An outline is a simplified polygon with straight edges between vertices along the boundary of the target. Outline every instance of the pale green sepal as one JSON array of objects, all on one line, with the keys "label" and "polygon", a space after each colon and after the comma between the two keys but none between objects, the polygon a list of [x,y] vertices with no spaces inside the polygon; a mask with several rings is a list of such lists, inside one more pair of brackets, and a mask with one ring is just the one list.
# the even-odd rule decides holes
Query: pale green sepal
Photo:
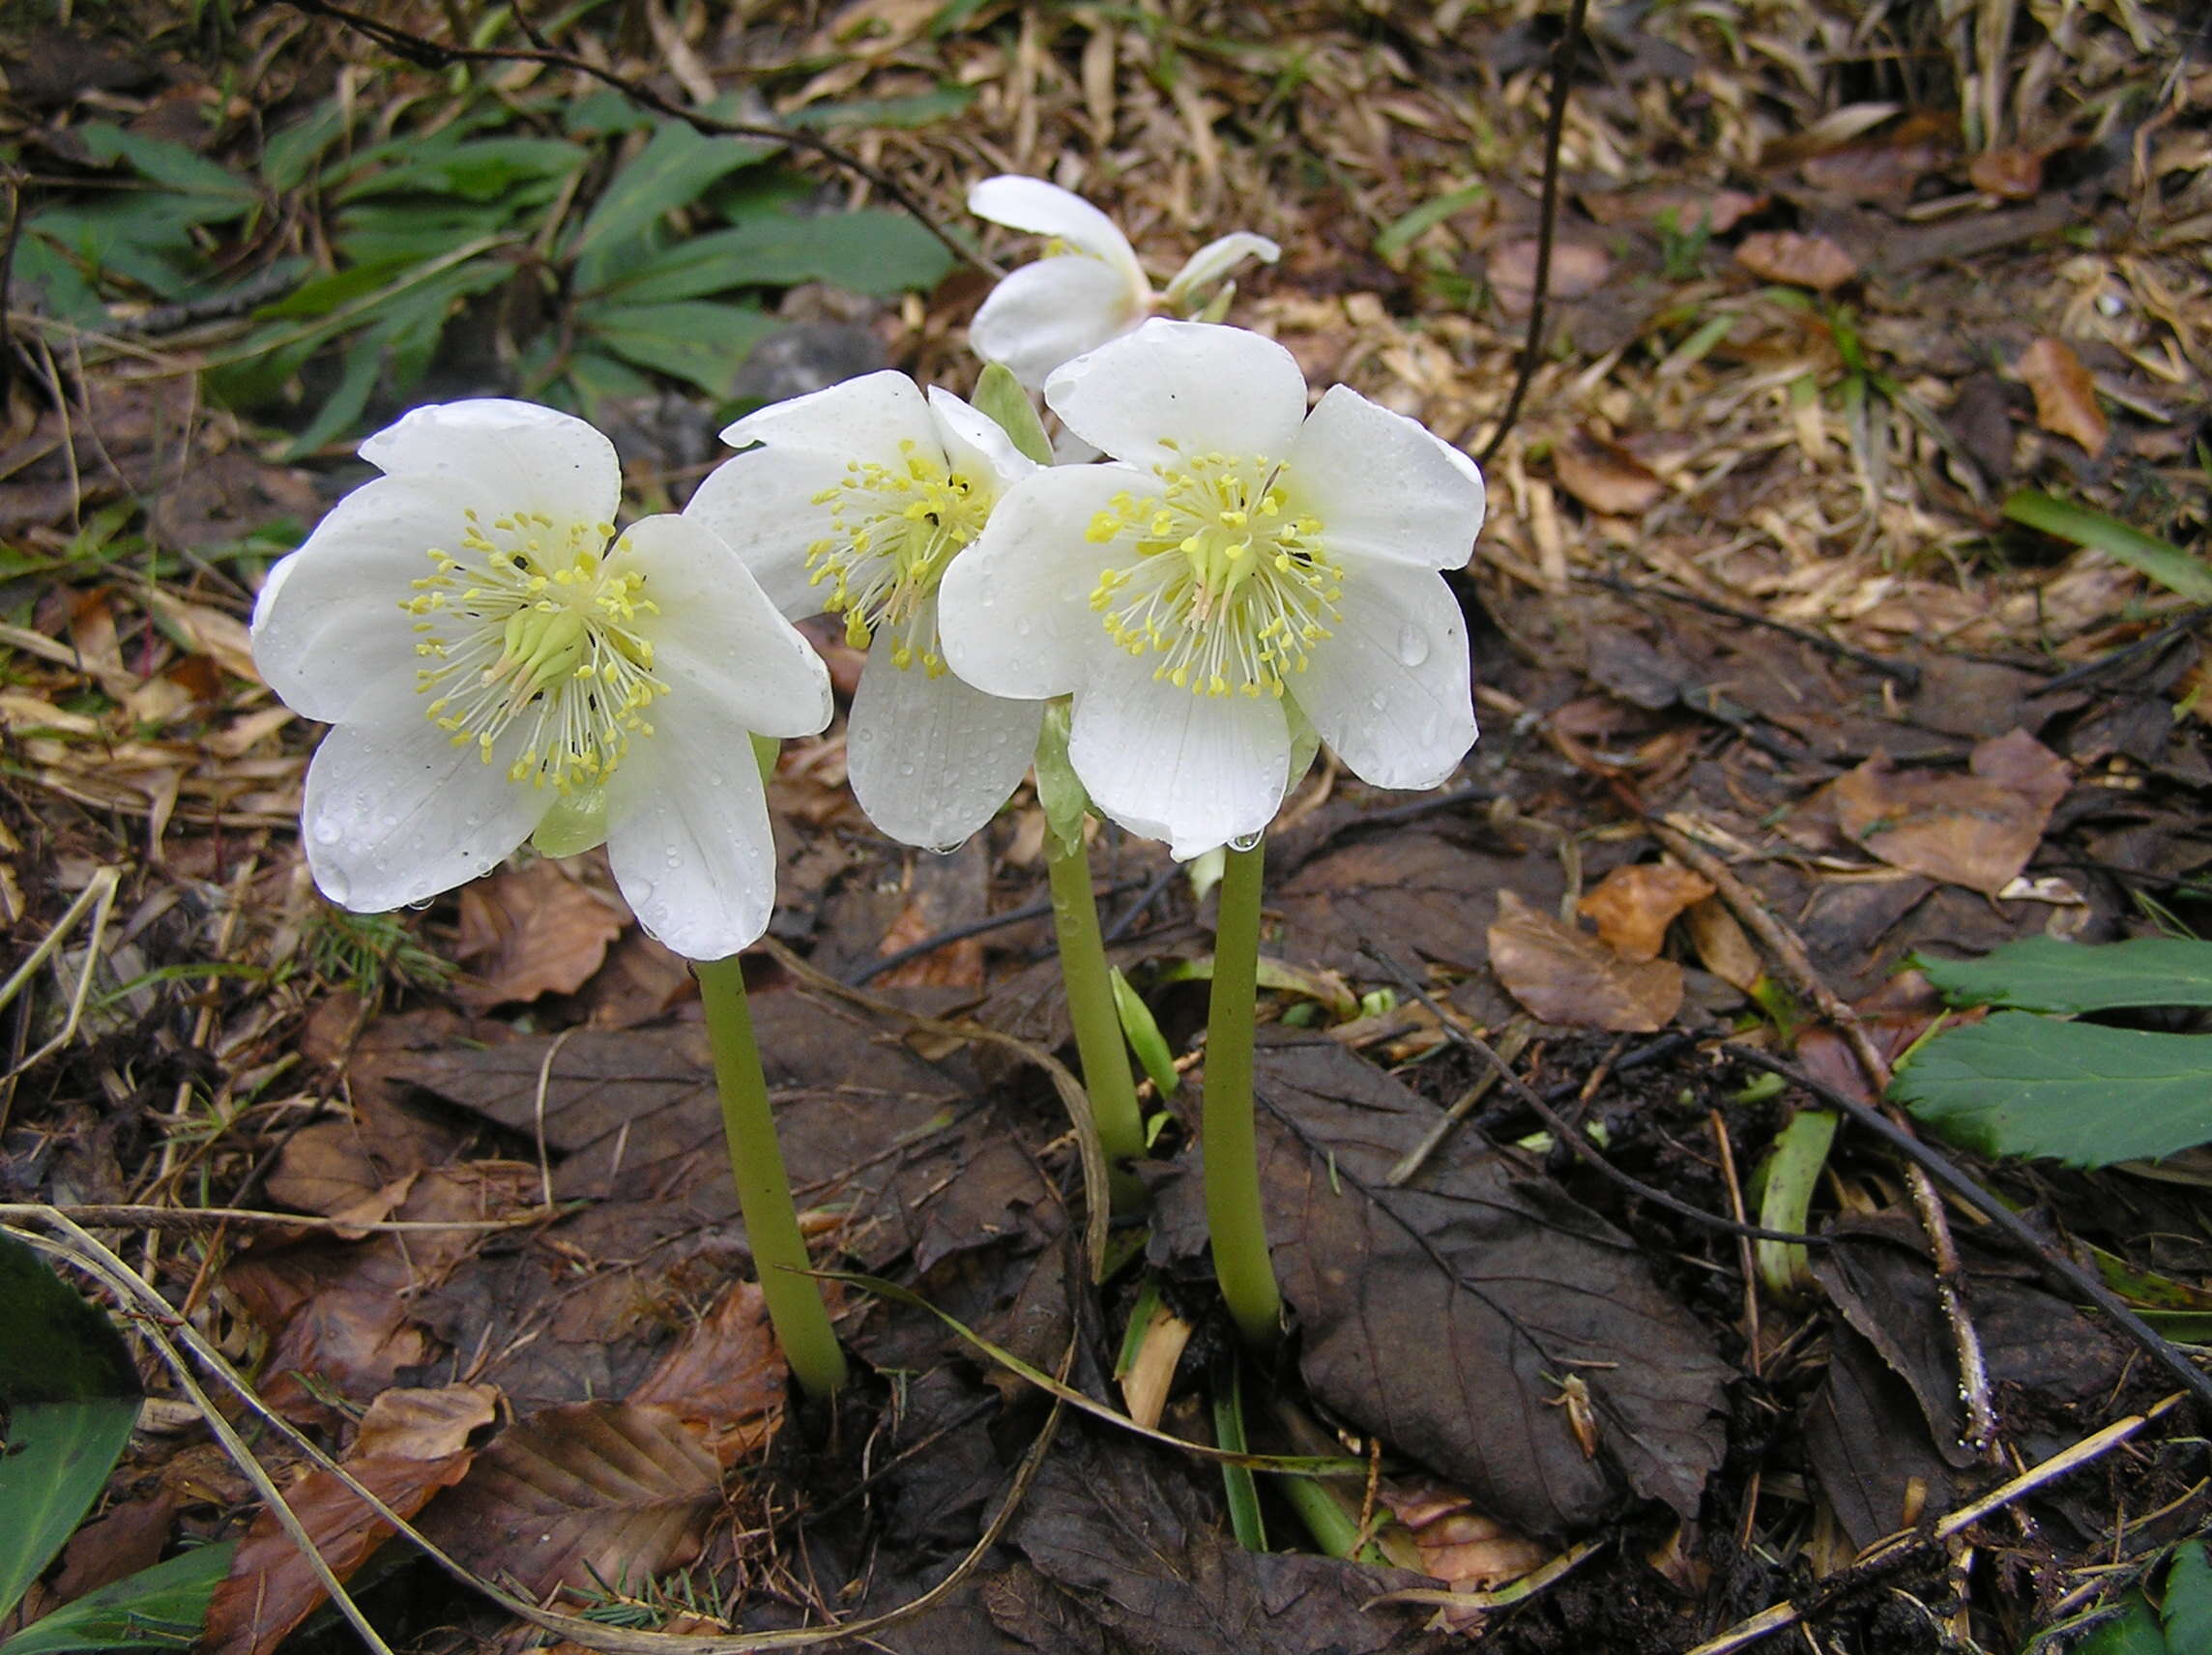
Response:
[{"label": "pale green sepal", "polygon": [[1148,1005],[1129,983],[1119,967],[1108,968],[1117,1009],[1124,1035],[1162,1097],[1174,1096],[1179,1078],[1175,1066],[1174,1057]]},{"label": "pale green sepal", "polygon": [[1060,698],[1045,704],[1034,763],[1039,801],[1060,856],[1071,857],[1083,848],[1085,819],[1091,804],[1089,795],[1068,759],[1068,745],[1071,717],[1069,699]]},{"label": "pale green sepal", "polygon": [[607,833],[607,799],[604,788],[595,786],[575,789],[558,798],[534,832],[530,843],[543,856],[558,857],[578,855],[603,844]]},{"label": "pale green sepal", "polygon": [[1225,282],[1192,319],[1210,324],[1222,324],[1225,320],[1237,293],[1237,283],[1232,279]]},{"label": "pale green sepal", "polygon": [[764,786],[771,779],[780,755],[781,740],[765,736],[756,733],[750,736],[753,754],[760,776]]},{"label": "pale green sepal", "polygon": [[1301,783],[1310,770],[1320,749],[1320,739],[1317,731],[1295,698],[1286,696],[1283,703],[1288,726],[1290,757],[1284,793],[1285,798]]},{"label": "pale green sepal", "polygon": [[1226,866],[1227,850],[1225,846],[1215,848],[1192,859],[1187,865],[1187,875],[1191,887],[1193,904],[1203,903],[1205,898],[1222,880]]},{"label": "pale green sepal", "polygon": [[1041,466],[1053,464],[1052,448],[1034,407],[1012,372],[1001,363],[987,363],[978,380],[972,406],[1000,425],[1020,452]]}]

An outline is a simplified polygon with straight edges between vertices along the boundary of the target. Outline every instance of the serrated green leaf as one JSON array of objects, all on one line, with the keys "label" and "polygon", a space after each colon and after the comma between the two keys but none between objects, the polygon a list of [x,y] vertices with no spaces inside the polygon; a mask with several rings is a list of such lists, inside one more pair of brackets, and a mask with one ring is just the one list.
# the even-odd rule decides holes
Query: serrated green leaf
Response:
[{"label": "serrated green leaf", "polygon": [[393,283],[412,261],[387,258],[359,264],[305,281],[289,294],[254,310],[255,320],[306,318],[327,314]]},{"label": "serrated green leaf", "polygon": [[27,1244],[0,1235],[0,1617],[11,1611],[97,1498],[137,1417],[142,1392],[127,1348],[107,1318],[61,1283]]},{"label": "serrated green leaf", "polygon": [[2166,1577],[2162,1612],[2168,1648],[2175,1651],[2212,1651],[2212,1558],[2208,1558],[2203,1539],[2189,1540],[2176,1548]]},{"label": "serrated green leaf", "polygon": [[221,203],[229,216],[243,215],[261,199],[255,185],[181,144],[128,131],[110,123],[94,121],[76,129],[89,155],[98,164],[108,165],[123,160],[144,178],[179,192],[208,197]]},{"label": "serrated green leaf", "polygon": [[901,213],[868,209],[813,217],[772,212],[685,242],[635,266],[626,266],[605,278],[603,291],[631,303],[666,302],[742,287],[785,287],[817,280],[859,294],[882,295],[934,286],[950,268],[951,255],[913,219]]},{"label": "serrated green leaf", "polygon": [[783,326],[777,319],[754,307],[697,302],[657,305],[595,305],[578,313],[579,327],[605,351],[627,362],[684,381],[718,398],[729,395],[737,372],[756,344]]},{"label": "serrated green leaf", "polygon": [[262,177],[271,189],[282,193],[299,188],[331,146],[344,134],[348,126],[346,105],[334,97],[320,104],[307,116],[273,133],[264,145],[260,166]]},{"label": "serrated green leaf", "polygon": [[562,139],[509,135],[469,140],[446,147],[427,145],[395,153],[392,164],[347,184],[339,197],[350,202],[397,193],[419,193],[449,196],[479,203],[491,203],[525,184],[543,187],[537,195],[541,200],[586,162],[590,153],[582,146]]},{"label": "serrated green leaf", "polygon": [[2061,1022],[2020,1011],[2002,1011],[1982,1023],[1945,1031],[1919,1048],[1899,1070],[1890,1090],[1917,1118],[1987,1154],[2046,1157],[2081,1167],[2100,1167],[2123,1160],[2163,1157],[2212,1140],[2212,1038]]},{"label": "serrated green leaf", "polygon": [[2002,509],[2007,517],[2070,542],[2102,551],[2195,603],[2212,602],[2212,566],[2168,543],[2103,513],[2032,490],[2020,490],[2005,500]]},{"label": "serrated green leaf", "polygon": [[108,321],[107,310],[96,290],[85,279],[74,263],[54,246],[36,235],[26,235],[18,239],[12,277],[17,294],[37,294],[39,308],[45,314],[82,327],[97,328]]},{"label": "serrated green leaf", "polygon": [[568,250],[576,259],[631,242],[670,212],[692,203],[715,182],[774,153],[777,146],[761,140],[703,134],[683,122],[663,122],[638,155],[614,177],[576,234]]},{"label": "serrated green leaf", "polygon": [[0,1655],[63,1655],[67,1652],[119,1649],[180,1649],[193,1642],[202,1632],[213,1594],[227,1575],[238,1542],[228,1541],[189,1551],[92,1591],[45,1616],[0,1645]]},{"label": "serrated green leaf", "polygon": [[2039,1011],[2077,1013],[2123,1007],[2170,1006],[2212,1006],[2212,942],[2171,938],[2140,938],[2109,944],[2080,944],[2035,936],[2003,945],[1978,960],[1939,961],[1919,957],[1914,962],[1951,1003],[1994,1005]]}]

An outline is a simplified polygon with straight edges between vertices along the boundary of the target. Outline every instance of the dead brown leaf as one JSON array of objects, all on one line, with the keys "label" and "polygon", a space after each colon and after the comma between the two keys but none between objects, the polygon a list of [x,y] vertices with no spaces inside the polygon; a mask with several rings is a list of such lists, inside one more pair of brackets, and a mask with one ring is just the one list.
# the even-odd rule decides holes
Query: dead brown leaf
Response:
[{"label": "dead brown leaf", "polygon": [[1420,1553],[1424,1570],[1461,1591],[1484,1591],[1528,1574],[1546,1560],[1549,1551],[1505,1524],[1477,1511],[1468,1496],[1429,1478],[1408,1481],[1384,1480],[1378,1493],[1381,1499],[1407,1528]]},{"label": "dead brown leaf", "polygon": [[1872,202],[1903,205],[1923,178],[1951,164],[1953,153],[1949,124],[1935,115],[1909,114],[1887,131],[1807,159],[1799,169],[1807,182],[1818,189],[1835,191]]},{"label": "dead brown leaf", "polygon": [[1713,895],[1688,908],[1684,915],[1696,952],[1704,969],[1748,995],[1764,973],[1761,957],[1741,924],[1719,897]]},{"label": "dead brown leaf", "polygon": [[1730,189],[1705,189],[1690,185],[1655,185],[1649,188],[1618,192],[1589,192],[1580,198],[1594,220],[1605,225],[1641,222],[1671,226],[1685,235],[1702,228],[1714,235],[1726,234],[1745,218],[1765,208],[1771,197]]},{"label": "dead brown leaf", "polygon": [[458,1383],[433,1388],[393,1388],[376,1398],[364,1414],[352,1452],[361,1457],[440,1461],[464,1449],[472,1433],[496,1420],[500,1399],[498,1387],[486,1384]]},{"label": "dead brown leaf", "polygon": [[1499,893],[1499,917],[1488,929],[1491,970],[1518,1002],[1543,1022],[1620,1032],[1650,1032],[1664,1029],[1681,1003],[1681,969],[1671,961],[1627,962],[1599,941],[1525,903],[1509,888]]},{"label": "dead brown leaf", "polygon": [[2043,177],[2043,157],[2039,152],[2017,146],[1997,146],[1977,156],[1969,165],[1968,178],[1973,187],[1987,193],[2013,200],[2031,199],[2041,191]]},{"label": "dead brown leaf", "polygon": [[1600,939],[1626,961],[1639,962],[1656,959],[1671,922],[1687,908],[1714,895],[1714,886],[1700,875],[1671,864],[1655,863],[1617,866],[1579,902],[1579,912],[1596,923]]},{"label": "dead brown leaf", "polygon": [[756,1454],[773,1434],[780,1420],[786,1388],[786,1369],[767,1318],[764,1294],[755,1281],[735,1282],[630,1395],[631,1403],[665,1406],[686,1423],[703,1428],[707,1444],[724,1468]]},{"label": "dead brown leaf", "polygon": [[596,1582],[640,1582],[683,1565],[698,1555],[709,1524],[721,1502],[719,1466],[697,1430],[667,1407],[599,1400],[540,1409],[509,1429],[480,1454],[468,1476],[423,1516],[424,1533],[486,1578],[511,1578],[528,1594],[541,1597],[560,1586],[588,1588]]},{"label": "dead brown leaf", "polygon": [[2045,336],[2036,338],[2020,357],[2015,370],[2034,394],[2038,425],[2047,431],[2072,439],[2092,456],[2102,453],[2109,438],[2109,424],[2098,403],[2093,380],[2072,349],[2059,339]]},{"label": "dead brown leaf", "polygon": [[1841,831],[1887,864],[1994,895],[2020,874],[2035,852],[2051,812],[2067,788],[2065,764],[2022,730],[1979,743],[1972,754],[1970,774],[1896,770],[1881,752],[1830,784],[1828,792]]},{"label": "dead brown leaf", "polygon": [[1735,258],[1746,270],[1764,280],[1808,287],[1820,292],[1832,290],[1857,276],[1857,263],[1848,251],[1828,237],[1791,232],[1761,231],[1746,237],[1736,249]]},{"label": "dead brown leaf", "polygon": [[1621,446],[1597,437],[1586,430],[1578,430],[1553,451],[1553,464],[1562,485],[1591,510],[1611,516],[1639,516],[1665,496],[1666,486],[1643,462]]},{"label": "dead brown leaf", "polygon": [[[1531,306],[1535,290],[1537,241],[1531,237],[1507,241],[1490,250],[1486,272],[1501,306],[1509,313],[1526,314]],[[1603,248],[1593,243],[1560,237],[1553,247],[1547,287],[1551,299],[1583,297],[1600,286],[1610,273],[1613,262]]]},{"label": "dead brown leaf", "polygon": [[472,962],[477,981],[455,985],[455,997],[475,1008],[532,1000],[548,993],[574,994],[600,968],[609,946],[625,930],[625,919],[608,903],[575,881],[558,862],[548,858],[518,868],[505,869],[462,887],[460,959]]}]

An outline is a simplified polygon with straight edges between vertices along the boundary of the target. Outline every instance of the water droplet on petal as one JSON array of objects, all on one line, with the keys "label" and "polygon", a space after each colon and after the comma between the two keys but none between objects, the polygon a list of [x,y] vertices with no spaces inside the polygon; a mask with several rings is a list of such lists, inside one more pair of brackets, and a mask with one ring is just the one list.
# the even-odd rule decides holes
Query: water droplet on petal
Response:
[{"label": "water droplet on petal", "polygon": [[1396,653],[1400,662],[1409,667],[1416,667],[1426,660],[1431,651],[1430,640],[1426,631],[1414,624],[1409,622],[1401,625],[1396,642]]},{"label": "water droplet on petal", "polygon": [[1017,621],[1016,631],[1018,635],[1028,637],[1033,631],[1033,624],[1031,621],[1025,618]]},{"label": "water droplet on petal", "polygon": [[350,893],[350,880],[342,871],[335,869],[324,869],[317,872],[316,883],[326,897],[334,903],[345,905]]},{"label": "water droplet on petal", "polygon": [[386,812],[381,819],[382,827],[388,831],[396,828],[399,824],[400,818],[396,812]]},{"label": "water droplet on petal", "polygon": [[709,787],[718,789],[724,787],[727,779],[723,773],[717,771],[710,773],[706,779]]},{"label": "water droplet on petal", "polygon": [[431,908],[436,900],[434,896],[430,896],[418,899],[405,905],[411,912],[422,912]]},{"label": "water droplet on petal", "polygon": [[913,764],[902,762],[898,768],[898,772],[903,777],[912,777],[916,772],[916,768]]},{"label": "water droplet on petal", "polygon": [[[624,892],[633,910],[641,908],[652,899],[655,888],[654,884],[650,881],[640,880],[631,880]],[[652,934],[648,928],[648,935]]]},{"label": "water droplet on petal", "polygon": [[1260,845],[1263,835],[1260,831],[1234,837],[1229,842],[1230,848],[1240,853],[1248,853]]},{"label": "water droplet on petal", "polygon": [[1373,711],[1379,713],[1384,712],[1387,709],[1389,704],[1389,697],[1385,692],[1379,690],[1370,695],[1370,706]]},{"label": "water droplet on petal", "polygon": [[968,840],[964,838],[947,843],[935,845],[928,847],[931,854],[942,857],[949,857],[959,852]]},{"label": "water droplet on petal", "polygon": [[327,818],[323,818],[314,822],[310,830],[311,835],[316,843],[324,845],[335,845],[342,838],[342,831],[336,823]]}]

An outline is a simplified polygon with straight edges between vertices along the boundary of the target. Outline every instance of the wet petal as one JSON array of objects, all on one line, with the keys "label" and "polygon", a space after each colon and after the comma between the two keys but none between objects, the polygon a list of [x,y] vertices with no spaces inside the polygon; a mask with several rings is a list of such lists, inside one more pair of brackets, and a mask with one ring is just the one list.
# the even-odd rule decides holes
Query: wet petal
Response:
[{"label": "wet petal", "polygon": [[354,491],[330,511],[303,545],[273,568],[256,602],[251,637],[255,660],[264,682],[302,716],[337,723],[370,683],[393,678],[412,687],[418,662],[411,618],[401,609],[413,580],[432,573],[429,550],[455,548],[464,525],[463,512],[477,497],[446,481],[408,478],[381,478]]},{"label": "wet petal", "polygon": [[1125,236],[1105,214],[1080,196],[1042,180],[1015,175],[1001,175],[976,183],[967,193],[968,210],[996,223],[1054,238],[1118,269],[1141,287],[1144,280],[1133,250]]},{"label": "wet petal", "polygon": [[819,498],[844,481],[853,453],[784,449],[780,447],[755,449],[724,462],[700,484],[682,514],[713,531],[744,562],[779,612],[794,620],[822,612],[827,588],[811,583],[807,561],[809,548],[831,532],[830,509]]},{"label": "wet petal", "polygon": [[955,673],[987,693],[1029,700],[1068,693],[1081,682],[1091,657],[1119,653],[1088,602],[1110,552],[1085,538],[1091,521],[1117,494],[1150,480],[1120,465],[1096,465],[1041,470],[1012,488],[998,504],[979,537],[951,563],[940,589],[940,627],[946,657]]},{"label": "wet petal", "polygon": [[1228,326],[1155,320],[1059,368],[1045,386],[1046,400],[1074,432],[1111,455],[1142,467],[1173,463],[1176,450],[1281,458],[1289,449],[1306,414],[1304,376],[1287,349],[1262,335]]},{"label": "wet petal", "polygon": [[1346,572],[1337,622],[1329,638],[1313,650],[1308,669],[1292,680],[1291,690],[1323,738],[1353,772],[1375,786],[1414,789],[1435,787],[1448,778],[1475,740],[1467,637],[1459,605],[1440,573],[1376,561]]},{"label": "wet petal", "polygon": [[1271,696],[1201,696],[1152,678],[1155,662],[1115,652],[1105,669],[1076,691],[1069,758],[1098,808],[1135,832],[1166,841],[1179,861],[1264,830],[1275,814],[1284,792],[1289,757],[1288,724],[1282,705]]},{"label": "wet petal", "polygon": [[1170,307],[1179,308],[1192,294],[1208,286],[1249,259],[1256,258],[1270,265],[1280,259],[1280,247],[1270,239],[1249,232],[1236,232],[1208,244],[1191,256],[1168,286],[1165,296]]},{"label": "wet petal", "polygon": [[326,734],[308,768],[302,817],[303,843],[316,884],[330,899],[357,912],[382,912],[427,899],[490,870],[527,838],[554,796],[507,779],[520,734],[512,731],[488,764],[474,743],[456,744],[430,721],[411,681],[370,680],[346,721]]},{"label": "wet petal", "polygon": [[920,391],[910,377],[894,370],[882,370],[771,405],[733,423],[721,433],[722,441],[736,448],[759,442],[783,450],[805,450],[886,464],[895,463],[903,440],[928,447],[936,442],[936,429]]},{"label": "wet petal", "polygon": [[987,696],[947,672],[932,678],[918,661],[902,670],[889,659],[894,641],[887,629],[875,638],[852,707],[848,739],[848,775],[857,799],[880,830],[905,843],[930,848],[955,847],[990,821],[1024,777],[1035,749],[1043,703]]},{"label": "wet petal", "polygon": [[479,492],[501,515],[519,511],[541,512],[562,525],[611,523],[619,505],[621,482],[619,462],[610,441],[583,420],[530,403],[487,398],[419,407],[362,444],[361,456],[392,476],[446,480]]},{"label": "wet petal", "polygon": [[764,792],[745,726],[725,717],[714,704],[695,701],[683,714],[657,717],[654,739],[640,742],[609,781],[608,857],[618,886],[645,930],[678,954],[696,960],[722,959],[740,952],[764,933],[772,911],[776,858]]},{"label": "wet petal", "polygon": [[832,700],[826,666],[803,638],[777,611],[735,553],[703,523],[682,515],[664,514],[643,519],[625,533],[608,561],[611,568],[634,567],[646,575],[642,595],[659,610],[643,629],[654,644],[652,670],[669,689],[645,715],[656,729],[691,718],[694,705],[711,703],[717,725],[732,724],[745,731],[781,738],[812,734],[827,726]]},{"label": "wet petal", "polygon": [[1319,519],[1324,543],[1340,559],[1361,556],[1433,570],[1465,566],[1484,515],[1485,490],[1475,462],[1415,421],[1383,408],[1339,385],[1325,393],[1291,447],[1282,493],[1294,509]]},{"label": "wet petal", "polygon": [[1041,468],[1017,449],[1008,435],[997,422],[944,388],[931,387],[928,392],[929,406],[951,471],[967,476],[992,501],[1017,481]]},{"label": "wet petal", "polygon": [[1146,316],[1150,294],[1129,280],[1128,273],[1083,254],[1045,258],[1015,271],[991,292],[970,325],[970,344],[980,358],[1004,364],[1027,390],[1037,391],[1056,368],[1120,335]]}]

